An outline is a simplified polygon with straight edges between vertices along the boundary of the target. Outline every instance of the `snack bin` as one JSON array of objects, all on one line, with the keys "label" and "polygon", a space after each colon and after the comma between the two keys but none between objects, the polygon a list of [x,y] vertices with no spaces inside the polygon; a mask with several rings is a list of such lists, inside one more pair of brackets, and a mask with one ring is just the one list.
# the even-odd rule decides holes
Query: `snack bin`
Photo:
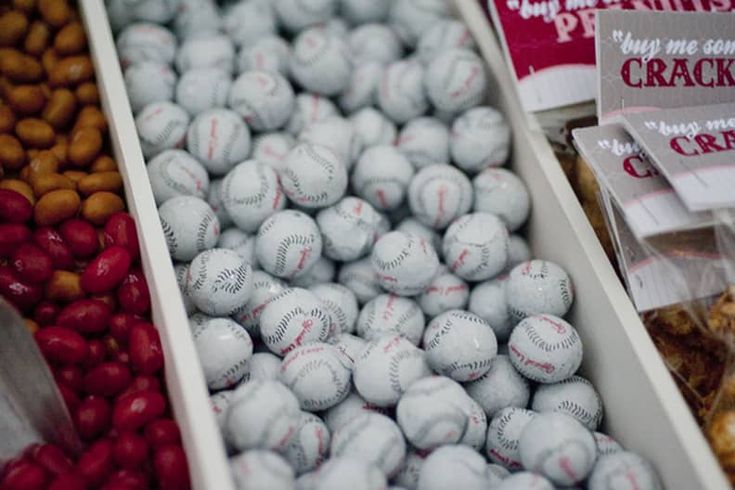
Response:
[{"label": "snack bin", "polygon": [[92,58],[95,66],[102,107],[108,119],[113,153],[122,175],[129,212],[135,219],[138,233],[143,267],[151,296],[152,316],[160,335],[165,357],[165,376],[168,392],[175,418],[179,425],[188,462],[193,488],[227,490],[232,487],[224,446],[210,405],[204,377],[200,367],[197,354],[189,329],[188,322],[161,227],[128,99],[115,45],[109,24],[103,0],[78,0],[87,34]]},{"label": "snack bin", "polygon": [[527,233],[534,255],[560,263],[571,274],[575,287],[575,301],[568,320],[576,326],[584,344],[583,374],[593,382],[605,404],[605,429],[626,448],[638,452],[651,460],[659,471],[665,487],[673,489],[724,489],[730,487],[708,444],[655,347],[597,238],[535,116],[526,114],[522,109],[501,49],[478,0],[453,0],[458,13],[474,36],[480,52],[494,75],[495,91],[491,93],[491,100],[507,117],[513,130],[513,152],[511,165],[528,186],[533,202]]}]

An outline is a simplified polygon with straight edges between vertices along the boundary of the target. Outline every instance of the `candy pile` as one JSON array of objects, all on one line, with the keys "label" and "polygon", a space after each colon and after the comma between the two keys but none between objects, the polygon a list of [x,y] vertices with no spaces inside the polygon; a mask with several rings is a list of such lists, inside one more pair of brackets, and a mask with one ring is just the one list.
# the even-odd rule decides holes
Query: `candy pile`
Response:
[{"label": "candy pile", "polygon": [[111,1],[108,7],[118,34],[117,45],[163,229],[175,266],[212,402],[229,451],[233,475],[239,488],[385,488],[389,482],[396,488],[550,488],[585,484],[590,488],[661,488],[651,465],[598,431],[603,412],[600,398],[591,383],[576,373],[582,361],[582,344],[575,328],[562,319],[573,303],[573,289],[566,271],[551,262],[531,259],[526,241],[516,233],[527,219],[531,201],[523,181],[504,167],[510,148],[510,130],[501,113],[482,103],[489,83],[467,27],[450,18],[445,0],[244,0],[220,8],[207,0],[182,0],[175,12],[165,0],[148,1],[130,9],[126,0]]},{"label": "candy pile", "polygon": [[85,32],[75,9],[62,0],[17,1],[0,7],[0,266],[0,295],[20,310],[51,368],[85,448],[76,461],[51,444],[32,447],[1,471],[0,489],[20,489],[151,488],[174,489],[188,488],[188,471],[177,424],[172,420],[164,387],[162,350],[157,331],[150,321],[150,296],[140,264],[135,222],[125,211],[121,178],[115,161],[109,156],[108,125],[100,109],[92,62],[88,55]]}]

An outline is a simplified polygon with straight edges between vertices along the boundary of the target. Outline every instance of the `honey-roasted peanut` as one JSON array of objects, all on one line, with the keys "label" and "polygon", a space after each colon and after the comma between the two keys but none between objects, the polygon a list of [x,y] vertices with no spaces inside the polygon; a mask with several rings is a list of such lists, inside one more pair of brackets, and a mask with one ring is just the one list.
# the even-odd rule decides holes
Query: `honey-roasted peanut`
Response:
[{"label": "honey-roasted peanut", "polygon": [[54,225],[75,216],[79,210],[81,201],[79,195],[75,191],[67,189],[59,189],[44,194],[37,202],[34,208],[34,218],[37,225],[42,226],[47,226]]},{"label": "honey-roasted peanut", "polygon": [[88,175],[88,173],[83,171],[77,170],[67,170],[63,172],[63,175],[68,178],[73,182],[78,185],[79,181],[83,178]]},{"label": "honey-roasted peanut", "polygon": [[50,25],[56,28],[61,27],[69,21],[71,14],[71,10],[66,0],[38,0],[38,9],[43,19]]},{"label": "honey-roasted peanut", "polygon": [[18,85],[9,90],[8,97],[8,102],[17,115],[28,116],[38,113],[46,104],[46,97],[41,86],[37,85]]},{"label": "honey-roasted peanut", "polygon": [[28,20],[22,12],[14,10],[10,10],[0,15],[0,46],[14,46],[23,38],[28,28]]},{"label": "honey-roasted peanut", "polygon": [[54,41],[54,48],[59,55],[68,56],[78,54],[84,50],[87,44],[86,34],[82,25],[80,22],[71,22],[63,27],[57,34]]},{"label": "honey-roasted peanut", "polygon": [[31,14],[34,10],[36,5],[36,0],[13,0],[13,4],[14,8],[23,12],[27,14]]},{"label": "honey-roasted peanut", "polygon": [[99,94],[97,86],[94,82],[86,82],[81,84],[76,88],[75,93],[77,99],[80,104],[87,105],[99,105]]},{"label": "honey-roasted peanut", "polygon": [[106,191],[115,193],[119,193],[121,190],[123,185],[122,178],[119,172],[115,171],[110,171],[106,172],[100,172],[89,174],[78,182],[78,190],[84,197],[99,191]]},{"label": "honey-roasted peanut", "polygon": [[111,192],[103,191],[92,193],[82,204],[82,217],[96,225],[103,225],[111,215],[116,212],[124,210],[125,204],[121,197]]},{"label": "honey-roasted peanut", "polygon": [[75,273],[63,270],[55,270],[50,280],[46,285],[45,298],[53,301],[68,302],[74,301],[83,297],[84,293],[81,287],[80,276]]},{"label": "honey-roasted peanut", "polygon": [[43,75],[43,67],[32,57],[22,53],[16,49],[2,48],[0,51],[0,72],[10,80],[19,83],[29,83],[39,81]]},{"label": "honey-roasted peanut", "polygon": [[25,153],[21,144],[13,135],[7,134],[0,134],[0,164],[2,164],[5,169],[12,170],[16,170],[22,167],[25,162]]},{"label": "honey-roasted peanut", "polygon": [[76,99],[73,93],[67,89],[57,89],[52,92],[50,97],[43,110],[42,117],[46,121],[57,130],[64,128],[73,120],[76,110]]},{"label": "honey-roasted peanut", "polygon": [[48,193],[59,189],[76,190],[76,184],[64,175],[57,173],[50,173],[39,175],[31,179],[34,193],[38,199],[39,198]]},{"label": "honey-roasted peanut", "polygon": [[10,133],[14,131],[16,121],[16,117],[11,108],[6,105],[0,105],[0,133]]},{"label": "honey-roasted peanut", "polygon": [[23,144],[29,147],[42,149],[49,148],[55,143],[55,131],[47,122],[41,119],[33,118],[27,118],[21,120],[16,123],[15,131],[18,138]]},{"label": "honey-roasted peanut", "polygon": [[49,74],[49,84],[53,87],[71,87],[87,81],[93,78],[94,74],[94,68],[90,57],[86,55],[77,55],[60,59],[53,67]]},{"label": "honey-roasted peanut", "polygon": [[107,122],[104,115],[99,108],[90,105],[82,108],[79,112],[75,123],[71,132],[73,132],[82,127],[89,126],[95,127],[103,133],[107,131]]},{"label": "honey-roasted peanut", "polygon": [[29,158],[29,165],[23,170],[27,170],[27,178],[30,183],[36,176],[41,175],[58,172],[60,167],[59,161],[51,150],[41,150],[34,156]]},{"label": "honey-roasted peanut", "polygon": [[54,48],[49,48],[44,51],[41,58],[41,62],[47,76],[51,71],[58,63],[60,59],[53,49]]},{"label": "honey-roasted peanut", "polygon": [[31,25],[24,41],[24,49],[26,53],[37,57],[43,54],[44,50],[48,47],[49,41],[51,34],[49,27],[42,21],[34,21]]},{"label": "honey-roasted peanut", "polygon": [[72,164],[79,167],[83,167],[89,165],[99,154],[102,148],[103,142],[102,135],[97,128],[90,126],[85,126],[74,131],[68,144],[67,153],[67,160]]},{"label": "honey-roasted peanut", "polygon": [[[67,160],[66,159],[67,150],[68,144],[65,135],[57,134],[57,138],[55,144],[49,150],[55,155],[61,164],[65,164]],[[63,135],[63,138],[59,137]]]},{"label": "honey-roasted peanut", "polygon": [[36,201],[32,188],[29,184],[19,179],[2,179],[0,182],[0,189],[11,190],[17,192],[22,195],[33,205]]},{"label": "honey-roasted peanut", "polygon": [[114,159],[107,155],[100,155],[92,164],[90,168],[90,172],[105,172],[119,169]]}]

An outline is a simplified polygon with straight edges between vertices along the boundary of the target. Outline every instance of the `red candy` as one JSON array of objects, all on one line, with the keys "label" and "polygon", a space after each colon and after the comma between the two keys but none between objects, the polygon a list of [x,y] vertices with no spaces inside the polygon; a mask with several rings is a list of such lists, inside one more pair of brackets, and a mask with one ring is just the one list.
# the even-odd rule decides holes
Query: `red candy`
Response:
[{"label": "red candy", "polygon": [[118,300],[121,308],[126,312],[139,315],[145,315],[150,311],[151,303],[147,283],[141,269],[135,269],[130,271],[123,281],[118,290]]},{"label": "red candy", "polygon": [[149,487],[146,476],[142,472],[129,469],[124,470],[120,470],[111,475],[110,477],[101,488],[104,490],[147,490]]},{"label": "red candy", "polygon": [[31,231],[27,226],[20,224],[7,223],[5,224],[0,224],[0,256],[9,256],[19,244],[29,241],[31,238]]},{"label": "red candy", "polygon": [[11,263],[18,277],[23,279],[26,282],[35,284],[45,282],[49,280],[53,273],[53,262],[50,256],[39,247],[32,243],[21,243],[11,255]]},{"label": "red candy", "polygon": [[[35,230],[33,234],[33,242],[37,245],[49,255],[53,262],[54,269],[71,269],[74,264],[72,253],[69,247],[57,231],[50,227],[42,227]],[[2,233],[0,230],[0,237]]]},{"label": "red candy", "polygon": [[149,422],[159,417],[164,413],[166,406],[165,398],[160,393],[152,391],[139,391],[120,396],[116,401],[113,410],[113,427],[120,432],[131,431],[137,430]]},{"label": "red candy", "polygon": [[129,338],[129,353],[131,362],[133,367],[136,372],[144,374],[153,374],[160,370],[163,366],[164,361],[162,348],[157,330],[150,323],[139,323],[132,327]]},{"label": "red candy", "polygon": [[132,393],[143,391],[153,391],[160,392],[161,388],[160,381],[156,377],[148,375],[140,375],[133,379],[131,385],[119,396],[122,397]]},{"label": "red candy", "polygon": [[109,324],[110,335],[121,345],[127,345],[131,328],[136,324],[144,321],[141,317],[128,313],[118,313],[111,318]]},{"label": "red candy", "polygon": [[74,412],[78,406],[80,402],[79,398],[76,394],[73,389],[64,384],[58,384],[57,386],[64,401],[70,413]]},{"label": "red candy", "polygon": [[144,434],[149,445],[154,448],[167,444],[180,444],[181,440],[179,428],[173,420],[168,418],[151,421],[145,428]]},{"label": "red candy", "polygon": [[154,467],[159,486],[162,490],[184,490],[190,488],[188,467],[184,451],[179,445],[165,445],[155,449],[154,460]]},{"label": "red candy", "polygon": [[30,219],[33,213],[33,207],[29,201],[21,194],[15,191],[4,189],[0,189],[0,222],[24,223]]},{"label": "red candy", "polygon": [[49,477],[43,467],[33,462],[23,460],[10,464],[5,469],[2,490],[40,490],[45,488],[48,483]]},{"label": "red candy", "polygon": [[89,347],[86,341],[79,334],[72,330],[64,327],[50,326],[38,330],[34,335],[41,351],[47,359],[61,363],[74,364],[83,362],[89,353]]},{"label": "red candy", "polygon": [[96,366],[107,358],[107,352],[106,348],[104,344],[101,340],[97,339],[93,339],[88,342],[89,348],[89,354],[86,361],[84,362],[83,367],[88,370]]},{"label": "red candy", "polygon": [[99,364],[88,372],[84,378],[84,389],[88,394],[109,397],[114,396],[121,392],[130,385],[132,378],[130,371],[126,365],[119,362],[113,361]]},{"label": "red candy", "polygon": [[121,434],[115,442],[113,450],[114,460],[120,468],[129,469],[134,469],[139,467],[147,460],[149,451],[148,444],[145,438],[134,433],[127,432]]},{"label": "red candy", "polygon": [[77,463],[77,472],[88,481],[91,485],[96,486],[100,485],[113,471],[113,456],[112,451],[113,447],[112,442],[106,439],[102,439],[92,444],[82,455]]},{"label": "red candy", "polygon": [[73,467],[72,461],[67,457],[61,449],[56,446],[49,444],[44,444],[31,447],[30,454],[34,461],[42,466],[45,470],[54,475],[60,475],[72,471]]},{"label": "red candy", "polygon": [[37,305],[34,311],[34,319],[40,326],[54,324],[59,313],[60,309],[56,304],[50,301],[44,300]]},{"label": "red candy", "polygon": [[84,383],[84,376],[81,369],[75,365],[68,365],[56,369],[54,373],[58,384],[63,384],[78,393],[83,389]]},{"label": "red candy", "polygon": [[81,219],[70,219],[61,224],[59,228],[59,232],[69,247],[73,255],[78,258],[88,257],[96,253],[99,248],[99,241],[96,229],[91,223]]},{"label": "red candy", "polygon": [[34,307],[43,298],[43,289],[37,285],[27,283],[18,278],[11,268],[6,266],[0,265],[0,295],[1,295],[19,309],[23,311],[27,311]]},{"label": "red candy", "polygon": [[80,299],[66,306],[59,314],[56,322],[59,326],[63,326],[74,330],[81,333],[96,333],[106,331],[112,313],[111,309],[105,302],[94,299]]},{"label": "red candy", "polygon": [[84,270],[81,276],[81,285],[83,290],[89,293],[103,293],[112,290],[119,285],[126,275],[131,265],[131,257],[129,253],[125,248],[118,246],[113,246],[106,249],[96,256],[87,266]]},{"label": "red candy", "polygon": [[133,259],[139,258],[139,245],[136,227],[134,221],[130,215],[124,212],[117,212],[110,216],[104,226],[104,239],[105,247],[109,247],[115,245],[123,247],[127,249]]},{"label": "red candy", "polygon": [[78,473],[70,472],[58,476],[51,484],[48,488],[48,490],[87,490],[88,486],[85,480]]},{"label": "red candy", "polygon": [[104,433],[110,427],[110,404],[105,398],[98,396],[89,396],[83,399],[74,412],[74,421],[78,432],[81,438],[85,440],[90,440]]}]

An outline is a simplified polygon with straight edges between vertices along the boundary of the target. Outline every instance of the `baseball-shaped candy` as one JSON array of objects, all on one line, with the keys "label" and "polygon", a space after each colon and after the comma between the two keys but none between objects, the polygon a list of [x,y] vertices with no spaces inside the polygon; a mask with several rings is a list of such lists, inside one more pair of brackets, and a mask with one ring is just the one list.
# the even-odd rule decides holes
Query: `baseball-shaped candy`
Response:
[{"label": "baseball-shaped candy", "polygon": [[431,453],[427,451],[413,449],[409,449],[407,453],[404,465],[400,472],[393,478],[393,483],[401,488],[410,489],[416,489],[421,469],[426,459]]},{"label": "baseball-shaped candy", "polygon": [[176,87],[176,102],[190,114],[194,116],[209,109],[216,107],[225,107],[231,84],[231,78],[229,73],[220,69],[201,68],[190,70],[184,73],[179,80]]},{"label": "baseball-shaped candy", "polygon": [[181,261],[191,261],[198,253],[216,246],[220,231],[217,217],[208,204],[201,199],[193,196],[177,196],[166,201],[158,208],[159,216],[169,252],[174,259]]},{"label": "baseball-shaped candy", "polygon": [[486,322],[476,315],[462,310],[450,310],[434,318],[427,327],[423,339],[423,344],[426,351],[429,364],[436,372],[462,382],[474,380],[481,376],[490,369],[490,363],[497,353],[497,343],[493,331]]},{"label": "baseball-shaped candy", "polygon": [[216,248],[202,252],[193,259],[189,267],[187,278],[187,289],[192,300],[199,310],[209,315],[218,316],[230,315],[248,302],[252,289],[252,269],[249,263],[234,251],[226,249]]},{"label": "baseball-shaped candy", "polygon": [[220,31],[222,22],[219,14],[218,7],[213,0],[179,0],[177,10],[173,24],[175,32],[179,39],[185,40],[190,38],[210,36]]},{"label": "baseball-shaped candy", "polygon": [[122,66],[126,67],[134,63],[149,61],[165,64],[169,64],[173,61],[176,51],[176,38],[167,28],[151,23],[142,22],[128,25],[118,36],[116,45]]},{"label": "baseball-shaped candy", "polygon": [[339,101],[340,106],[346,114],[350,114],[362,108],[374,105],[377,99],[377,89],[383,74],[383,66],[379,63],[375,61],[369,61],[357,66],[352,73],[350,82],[346,89],[340,94]]},{"label": "baseball-shaped candy", "polygon": [[205,314],[198,312],[190,316],[188,320],[188,323],[190,331],[193,331],[208,321],[215,318]]},{"label": "baseball-shaped candy", "polygon": [[424,70],[420,63],[416,60],[405,59],[391,63],[386,67],[380,84],[378,88],[378,102],[382,111],[396,123],[403,124],[426,113],[429,107],[424,87]]},{"label": "baseball-shaped candy", "polygon": [[396,141],[396,146],[401,153],[405,155],[417,170],[432,164],[445,164],[449,162],[449,129],[439,120],[432,117],[422,117],[410,121],[403,127]]},{"label": "baseball-shaped candy", "polygon": [[332,457],[319,468],[315,475],[313,488],[323,490],[343,490],[347,488],[354,490],[383,490],[387,488],[386,476],[377,466],[359,458],[349,457]]},{"label": "baseball-shaped candy", "polygon": [[295,138],[288,133],[282,132],[271,132],[269,133],[263,133],[255,137],[253,141],[251,158],[266,164],[278,172],[282,167],[287,155],[296,144]]},{"label": "baseball-shaped candy", "polygon": [[353,369],[356,360],[365,348],[367,345],[367,341],[352,334],[346,333],[342,333],[328,337],[327,342],[333,345],[342,355],[345,362]]},{"label": "baseball-shaped candy", "polygon": [[409,187],[408,199],[411,210],[417,219],[423,223],[436,229],[445,229],[452,221],[468,212],[472,203],[472,187],[468,178],[459,170],[449,165],[439,164],[433,164],[423,168],[414,176]]},{"label": "baseball-shaped candy", "polygon": [[283,291],[286,287],[285,283],[263,271],[253,271],[252,291],[249,299],[245,306],[237,311],[232,318],[245,328],[251,335],[255,337],[259,336],[259,324],[260,316],[267,303],[273,298]]},{"label": "baseball-shaped candy", "polygon": [[234,393],[234,390],[223,390],[225,391],[220,391],[209,397],[210,405],[215,415],[216,420],[221,431],[224,431],[224,425],[226,418],[227,409]]},{"label": "baseball-shaped candy", "polygon": [[354,330],[359,311],[357,301],[354,294],[350,289],[343,285],[335,283],[321,283],[310,287],[309,290],[318,297],[330,318],[330,336],[342,333],[349,333]]},{"label": "baseball-shaped candy", "polygon": [[548,480],[542,476],[536,473],[522,471],[513,474],[502,480],[502,482],[493,490],[554,490],[554,485]]},{"label": "baseball-shaped candy", "polygon": [[463,399],[467,397],[461,385],[445,377],[432,376],[420,379],[412,384],[399,400],[396,410],[396,419],[408,441],[415,447],[422,449],[432,449],[441,445],[458,443],[465,433],[468,422],[468,413],[462,405]]},{"label": "baseball-shaped candy", "polygon": [[597,455],[597,451],[595,441],[591,433],[574,418],[566,414],[552,412],[538,414],[523,429],[519,442],[519,451],[523,465],[527,469],[540,473],[556,484],[561,485],[573,485],[585,479],[594,465]]},{"label": "baseball-shaped candy", "polygon": [[136,127],[144,156],[148,159],[153,157],[165,150],[183,146],[189,123],[189,116],[181,107],[169,101],[153,102],[144,107],[138,114],[135,120]]},{"label": "baseball-shaped candy", "polygon": [[349,117],[361,148],[367,148],[378,145],[392,145],[395,139],[397,132],[396,125],[383,114],[374,108],[370,107],[365,107]]},{"label": "baseball-shaped candy", "polygon": [[508,259],[508,245],[509,237],[507,229],[502,221],[496,216],[489,213],[478,212],[462,216],[453,222],[447,229],[444,235],[442,246],[444,260],[452,272],[466,280],[479,281],[490,279],[503,271]]},{"label": "baseball-shaped candy", "polygon": [[340,14],[353,25],[357,25],[372,22],[381,22],[387,17],[390,5],[390,0],[340,0]]},{"label": "baseball-shaped candy", "polygon": [[194,158],[188,153],[182,150],[165,150],[149,161],[147,165],[147,171],[150,183],[156,202],[159,206],[172,197],[184,195],[191,195],[202,199],[207,196],[209,188],[209,176],[206,169]]},{"label": "baseball-shaped candy", "polygon": [[406,338],[414,345],[418,345],[422,338],[425,325],[424,315],[416,302],[412,299],[391,294],[382,294],[368,301],[361,311],[356,328],[359,335],[368,340],[373,340],[385,336],[399,335]]},{"label": "baseball-shaped candy", "polygon": [[465,433],[459,443],[470,447],[477,451],[481,451],[485,444],[488,425],[487,417],[482,407],[474,400],[465,396],[464,406],[465,404],[465,410],[468,415],[468,421]]},{"label": "baseball-shaped candy", "polygon": [[388,410],[384,408],[371,404],[365,400],[356,392],[352,392],[345,400],[324,412],[324,420],[332,434],[339,428],[357,416],[367,412],[372,412],[388,415]]},{"label": "baseball-shaped candy", "polygon": [[294,105],[294,92],[289,82],[281,75],[275,72],[257,71],[246,71],[237,77],[231,87],[228,101],[228,105],[241,116],[250,127],[257,131],[265,131],[274,130],[284,125],[290,116]]},{"label": "baseball-shaped candy", "polygon": [[272,215],[264,221],[259,230],[256,240],[256,255],[259,263],[264,270],[278,277],[285,278],[292,278],[309,270],[321,255],[322,241],[318,227],[312,218],[302,212],[294,210],[283,210]]},{"label": "baseball-shaped candy", "polygon": [[498,355],[492,359],[489,370],[481,377],[464,385],[467,392],[482,408],[488,417],[493,417],[501,410],[510,407],[525,408],[528,404],[530,393],[529,382],[515,369],[506,355]]},{"label": "baseball-shaped candy", "polygon": [[210,36],[190,38],[181,45],[177,53],[175,62],[177,71],[182,74],[189,70],[198,68],[215,69],[221,69],[228,73],[232,73],[234,65],[235,50],[232,42],[229,37],[222,35],[210,35]]},{"label": "baseball-shaped candy", "polygon": [[243,47],[240,51],[237,58],[237,68],[239,73],[254,70],[279,73],[279,75],[288,76],[288,66],[290,51],[290,47],[288,43],[280,37],[273,35],[261,38],[253,44]]},{"label": "baseball-shaped candy", "polygon": [[466,110],[481,103],[485,95],[487,84],[484,63],[478,55],[467,49],[448,49],[440,52],[427,66],[425,83],[427,96],[435,108],[440,111],[450,113],[455,113]]},{"label": "baseball-shaped candy", "polygon": [[347,170],[344,163],[333,151],[326,147],[309,143],[299,143],[288,155],[280,172],[282,187],[289,199],[304,207],[311,208],[318,208],[328,206],[335,203],[344,195],[347,185]]},{"label": "baseball-shaped candy", "polygon": [[[312,411],[324,410],[335,405],[348,396],[351,388],[350,375],[350,369],[342,361],[339,352],[331,345],[321,342],[312,342],[295,348],[284,357],[281,367],[280,380],[296,395],[302,409]],[[302,330],[308,335],[308,330]]]},{"label": "baseball-shaped candy", "polygon": [[522,321],[514,328],[508,341],[509,355],[514,367],[522,374],[532,380],[542,383],[553,383],[561,381],[573,375],[579,367],[582,361],[583,351],[582,343],[576,330],[568,323],[560,318],[549,315],[537,315],[527,318]]},{"label": "baseball-shaped candy", "polygon": [[395,231],[400,231],[418,236],[424,239],[435,247],[436,250],[441,250],[441,245],[442,237],[432,228],[412,217],[408,217],[400,221],[395,227]]},{"label": "baseball-shaped candy", "polygon": [[290,279],[290,283],[292,287],[299,287],[308,288],[315,285],[333,281],[336,273],[336,267],[333,261],[322,256],[320,256],[308,270]]},{"label": "baseball-shaped candy", "polygon": [[281,358],[269,352],[259,352],[253,354],[248,363],[249,372],[245,375],[244,380],[270,380],[277,381],[280,377]]},{"label": "baseball-shaped candy", "polygon": [[223,179],[214,179],[210,180],[209,191],[206,201],[214,212],[218,218],[221,228],[225,228],[232,225],[232,220],[222,204],[221,193]]},{"label": "baseball-shaped candy", "polygon": [[249,450],[230,459],[230,469],[237,489],[242,490],[254,488],[260,488],[274,490],[289,490],[293,488],[295,477],[293,469],[283,457],[271,451],[257,450]]},{"label": "baseball-shaped candy", "polygon": [[401,431],[394,421],[387,417],[376,413],[364,413],[355,417],[336,430],[332,436],[331,447],[331,455],[335,457],[350,457],[374,464],[383,471],[386,476],[391,477],[399,471],[404,462],[406,451],[406,444]]},{"label": "baseball-shaped candy", "polygon": [[483,490],[489,488],[490,483],[486,473],[487,463],[481,455],[472,449],[464,445],[446,445],[437,449],[430,454],[421,466],[418,482],[418,488],[425,490],[441,490],[451,488],[457,488],[477,490]]},{"label": "baseball-shaped candy", "polygon": [[213,108],[198,114],[193,120],[189,128],[187,136],[187,150],[204,165],[211,174],[218,175],[223,175],[248,156],[250,149],[250,131],[239,115],[233,111],[221,108]]},{"label": "baseball-shaped candy", "polygon": [[370,256],[362,259],[344,264],[340,269],[338,277],[338,281],[350,289],[355,295],[359,303],[363,304],[382,293],[377,275],[371,264]]},{"label": "baseball-shaped candy", "polygon": [[223,181],[221,198],[224,206],[234,223],[242,230],[249,233],[257,231],[263,221],[275,212],[283,209],[286,204],[286,200],[281,189],[276,172],[266,164],[253,160],[248,160],[237,165],[229,171]]},{"label": "baseball-shaped candy", "polygon": [[297,32],[311,26],[325,22],[333,15],[336,7],[336,0],[274,0],[273,6],[281,24],[288,32]]},{"label": "baseball-shaped candy", "polygon": [[301,413],[297,398],[281,382],[253,380],[242,384],[235,390],[228,408],[225,421],[225,432],[235,448],[239,450],[256,449],[267,449],[280,450],[285,449],[291,437],[297,429]]},{"label": "baseball-shaped candy", "polygon": [[426,32],[435,23],[450,16],[451,14],[449,5],[444,0],[397,0],[392,3],[388,19],[390,24],[407,45],[414,46],[417,42],[422,33]]},{"label": "baseball-shaped candy", "polygon": [[177,283],[187,315],[191,315],[196,311],[196,307],[190,297],[186,288],[186,277],[188,273],[188,263],[179,263],[174,265],[174,270],[176,277]]},{"label": "baseball-shaped candy", "polygon": [[495,167],[503,164],[507,159],[510,147],[510,129],[502,114],[495,109],[487,106],[483,106],[470,109],[457,118],[452,125],[452,135],[450,141],[450,150],[453,160],[457,166],[471,173],[476,173],[487,167]]},{"label": "baseball-shaped candy", "polygon": [[368,148],[363,152],[356,164],[351,178],[352,186],[356,194],[369,202],[379,210],[390,210],[395,209],[403,203],[408,188],[414,174],[414,171],[408,159],[392,146],[382,145]]},{"label": "baseball-shaped candy", "polygon": [[509,254],[508,263],[506,266],[506,271],[510,272],[516,265],[530,260],[532,256],[528,241],[523,237],[517,234],[511,234],[509,240]]},{"label": "baseball-shaped candy", "polygon": [[301,474],[315,469],[326,459],[330,441],[330,431],[321,419],[315,415],[302,410],[298,428],[290,440],[283,454],[297,474]]},{"label": "baseball-shaped candy", "polygon": [[140,20],[164,24],[170,23],[175,14],[177,9],[175,5],[165,0],[149,0],[151,1],[139,2],[129,5],[131,6],[134,17]]},{"label": "baseball-shaped candy", "polygon": [[324,255],[332,259],[342,261],[350,261],[358,259],[369,252],[377,236],[377,230],[380,217],[369,203],[356,197],[346,197],[332,206],[321,210],[316,217],[316,221],[322,234]]},{"label": "baseball-shaped candy", "polygon": [[442,51],[455,48],[474,49],[475,45],[473,37],[469,30],[463,23],[456,20],[443,20],[433,24],[429,29],[422,33],[417,46],[417,54],[422,62],[428,64]]},{"label": "baseball-shaped candy", "polygon": [[531,408],[538,412],[557,412],[564,413],[573,417],[590,430],[596,430],[602,421],[603,411],[601,399],[593,386],[587,379],[576,375],[557,383],[539,386],[534,394]]},{"label": "baseball-shaped candy", "polygon": [[297,95],[296,97],[293,111],[286,127],[286,131],[295,136],[301,133],[301,131],[312,124],[326,119],[332,116],[340,116],[337,108],[332,101],[328,98],[315,93],[313,94],[304,92]]},{"label": "baseball-shaped candy", "polygon": [[487,168],[473,179],[474,201],[473,209],[477,211],[491,213],[498,216],[503,221],[510,232],[517,230],[526,220],[530,211],[530,197],[525,185],[515,174],[508,170],[501,168]]},{"label": "baseball-shaped candy", "polygon": [[401,232],[391,232],[384,235],[376,242],[371,255],[371,262],[377,275],[380,286],[389,291],[402,296],[411,296],[422,293],[428,286],[439,268],[439,261],[435,251],[430,243],[421,238]]},{"label": "baseball-shaped candy", "polygon": [[349,121],[338,116],[331,116],[321,120],[308,124],[299,135],[299,141],[323,146],[332,150],[349,170],[352,165],[353,160],[359,152],[359,142]]},{"label": "baseball-shaped candy", "polygon": [[622,446],[614,439],[610,436],[606,434],[599,432],[593,432],[593,436],[595,439],[597,447],[598,458],[598,462],[602,456],[618,452],[623,451]]},{"label": "baseball-shaped candy", "polygon": [[522,408],[508,407],[498,412],[489,424],[485,450],[490,461],[501,465],[510,470],[518,470],[523,468],[520,457],[519,448],[519,440],[524,429],[531,420],[537,415],[533,412]]},{"label": "baseball-shaped candy", "polygon": [[395,405],[406,390],[414,381],[431,375],[431,371],[425,357],[425,353],[403,337],[395,336],[384,336],[370,342],[356,360],[353,372],[355,387],[359,394],[366,400],[374,405],[387,407]]},{"label": "baseball-shaped candy", "polygon": [[252,2],[241,2],[233,5],[225,12],[223,20],[224,32],[239,46],[248,46],[260,39],[276,32],[276,20],[272,7],[266,2],[254,1]]},{"label": "baseball-shaped candy", "polygon": [[636,454],[625,451],[601,456],[595,465],[587,483],[589,490],[631,490],[635,489],[644,490],[659,490],[664,488],[655,470],[649,462]]},{"label": "baseball-shaped candy", "polygon": [[155,102],[172,100],[176,83],[176,76],[172,69],[167,65],[151,61],[143,61],[129,66],[125,71],[125,83],[131,107],[135,114],[148,104]]},{"label": "baseball-shaped candy", "polygon": [[505,286],[507,281],[507,276],[501,277],[475,285],[470,295],[468,310],[485,320],[493,330],[497,338],[501,342],[506,342],[514,326],[508,309]]},{"label": "baseball-shaped candy", "polygon": [[467,304],[469,296],[469,287],[464,281],[455,275],[450,273],[444,273],[436,276],[418,300],[419,305],[424,313],[431,318],[453,309],[464,309]]},{"label": "baseball-shaped candy", "polygon": [[377,62],[381,64],[387,64],[398,60],[402,57],[403,51],[403,47],[400,40],[394,31],[385,24],[370,23],[358,26],[349,34],[349,42],[350,50],[356,64],[362,64],[368,62]]},{"label": "baseball-shaped candy", "polygon": [[323,27],[314,27],[306,30],[297,36],[293,43],[290,61],[290,72],[297,83],[306,90],[327,96],[333,96],[342,92],[349,85],[352,68],[348,46],[344,40]]},{"label": "baseball-shaped candy", "polygon": [[297,347],[312,342],[320,342],[325,341],[329,333],[329,316],[325,311],[319,299],[312,293],[307,290],[299,288],[288,288],[270,300],[262,311],[260,321],[260,334],[263,341],[270,350],[278,355],[285,355]]},{"label": "baseball-shaped candy", "polygon": [[257,268],[257,261],[255,258],[255,236],[244,232],[237,228],[233,227],[223,230],[220,235],[217,246],[221,248],[229,249],[234,251],[249,263],[253,269]]},{"label": "baseball-shaped candy", "polygon": [[505,479],[510,476],[511,473],[505,468],[503,466],[492,463],[487,465],[486,474],[489,479],[490,484],[493,488],[501,483]]},{"label": "baseball-shaped candy", "polygon": [[200,364],[210,391],[234,387],[248,371],[248,362],[253,352],[253,343],[247,332],[239,325],[228,318],[214,318],[194,329],[192,333]]},{"label": "baseball-shaped candy", "polygon": [[543,260],[533,260],[517,265],[510,273],[506,288],[509,310],[516,322],[531,315],[546,313],[557,316],[564,316],[572,305],[574,295],[572,283],[569,276],[564,269],[554,263]]}]

